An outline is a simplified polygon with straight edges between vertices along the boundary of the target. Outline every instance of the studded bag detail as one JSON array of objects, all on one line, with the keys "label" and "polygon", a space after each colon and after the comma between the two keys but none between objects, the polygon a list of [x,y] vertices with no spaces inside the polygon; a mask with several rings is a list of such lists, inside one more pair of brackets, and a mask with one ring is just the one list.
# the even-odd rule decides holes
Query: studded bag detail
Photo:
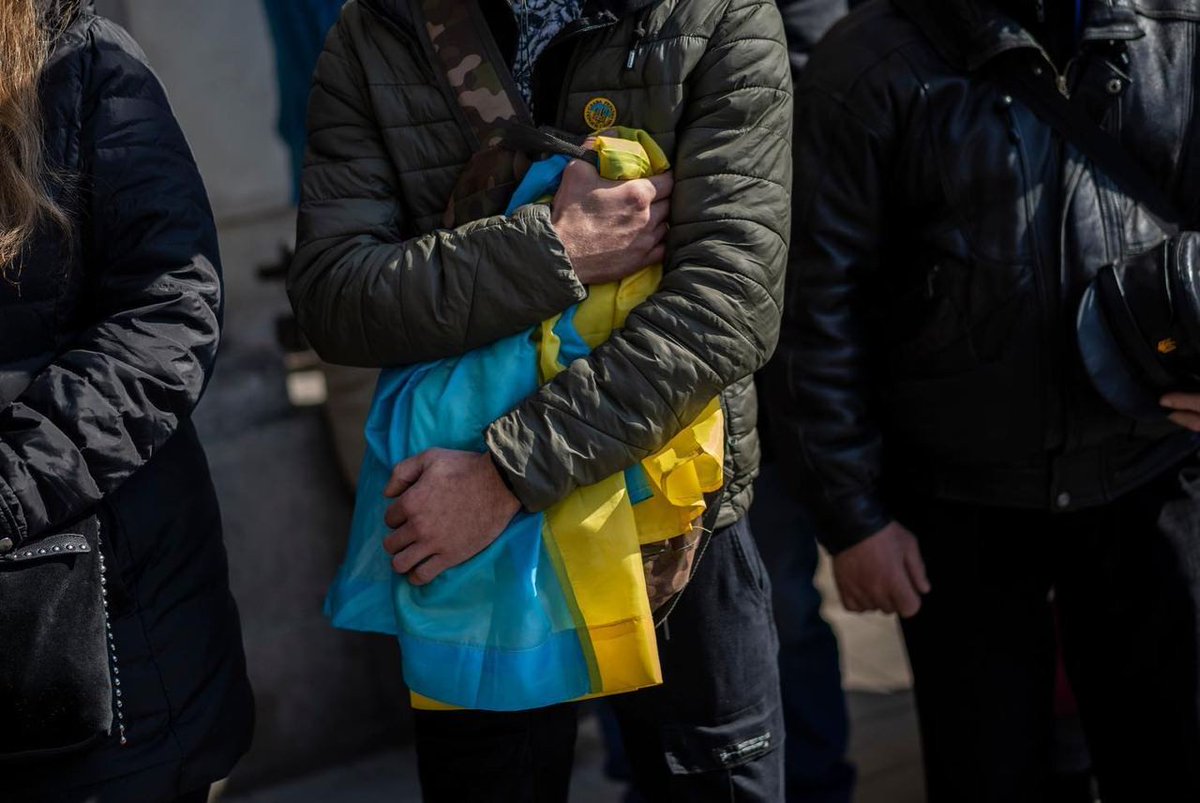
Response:
[{"label": "studded bag detail", "polygon": [[101,549],[100,520],[95,514],[58,531],[15,546],[8,538],[0,541],[0,665],[0,763],[82,750],[118,729],[123,743],[125,738],[118,667],[108,614],[106,564]]}]

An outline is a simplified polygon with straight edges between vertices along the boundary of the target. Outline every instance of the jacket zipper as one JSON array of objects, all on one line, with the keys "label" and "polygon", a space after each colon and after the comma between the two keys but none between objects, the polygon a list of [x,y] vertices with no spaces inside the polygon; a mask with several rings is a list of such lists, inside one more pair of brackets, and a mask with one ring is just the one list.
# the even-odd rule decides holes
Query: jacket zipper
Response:
[{"label": "jacket zipper", "polygon": [[[1065,97],[1069,99],[1072,95],[1069,78],[1072,69],[1080,57],[1078,54],[1069,59],[1061,73],[1047,51],[1039,45],[1033,45],[1055,78],[1055,84],[1059,92]],[[1040,74],[1040,67],[1035,67],[1035,74]]]},{"label": "jacket zipper", "polygon": [[[1043,379],[1046,395],[1043,401],[1050,424],[1059,439],[1064,438],[1063,425],[1062,399],[1056,384],[1058,380],[1059,369],[1062,363],[1059,344],[1059,292],[1051,293],[1051,276],[1058,277],[1059,271],[1051,272],[1052,266],[1046,263],[1041,233],[1029,188],[1034,185],[1034,175],[1016,114],[1010,106],[1008,110],[1010,128],[1014,145],[1021,165],[1022,178],[1027,191],[1023,193],[1025,213],[1029,228],[1035,263],[1035,282],[1042,307],[1041,321],[1042,341],[1049,345],[1043,352]],[[1043,442],[1043,448],[1053,447],[1052,442]],[[1055,291],[1061,284],[1061,280],[1055,280]]]},{"label": "jacket zipper", "polygon": [[[1048,339],[1046,374],[1048,397],[1045,401],[1048,414],[1053,417],[1053,426],[1058,442],[1043,444],[1055,450],[1068,449],[1072,436],[1064,389],[1067,383],[1061,373],[1066,361],[1060,326],[1065,314],[1061,308],[1067,283],[1065,253],[1058,247],[1058,268],[1052,274],[1045,263],[1040,235],[1031,198],[1028,191],[1025,195],[1026,214],[1030,224],[1036,261],[1039,267],[1037,271],[1037,284],[1044,308],[1042,319],[1045,330],[1043,337]],[[1073,96],[1069,78],[1080,54],[1071,57],[1061,72],[1045,49],[1039,45],[1035,47],[1054,77],[1056,89],[1068,100]],[[1031,167],[1016,117],[1010,108],[1010,121],[1013,129],[1027,187],[1032,186],[1033,177]],[[1059,166],[1061,171],[1065,166],[1066,142],[1060,144]],[[1059,187],[1063,195],[1060,199],[1064,216],[1067,212],[1067,187]],[[1047,285],[1052,276],[1055,284],[1054,298]],[[1054,222],[1061,234],[1065,220]],[[1035,66],[1035,73],[1041,68]]]},{"label": "jacket zipper", "polygon": [[626,72],[632,70],[636,65],[639,51],[647,33],[645,21],[647,12],[643,11],[638,14],[635,30],[635,38],[629,51],[625,65]]},{"label": "jacket zipper", "polygon": [[103,526],[102,519],[97,517],[97,552],[99,557],[100,569],[101,599],[105,632],[114,696],[114,723],[118,732],[120,745],[124,746],[128,745],[124,712],[123,693],[121,687],[119,661],[110,616],[107,583],[107,568],[103,548]]}]

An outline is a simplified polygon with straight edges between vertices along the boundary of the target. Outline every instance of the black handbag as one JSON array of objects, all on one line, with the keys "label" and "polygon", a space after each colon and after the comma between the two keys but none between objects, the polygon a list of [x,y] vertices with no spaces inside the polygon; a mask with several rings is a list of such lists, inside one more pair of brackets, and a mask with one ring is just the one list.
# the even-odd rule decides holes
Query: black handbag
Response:
[{"label": "black handbag", "polygon": [[[107,570],[99,516],[94,512],[69,525],[18,544],[0,537],[0,765],[86,749],[111,733],[115,723],[124,742],[118,668],[108,616]],[[48,352],[0,369],[0,411],[19,397],[39,371],[52,361],[54,355]]]},{"label": "black handbag", "polygon": [[0,543],[0,763],[27,760],[85,749],[111,733],[115,717],[120,722],[119,674],[108,620],[106,562],[101,549],[100,521],[94,514],[71,525],[14,547],[6,540]]}]

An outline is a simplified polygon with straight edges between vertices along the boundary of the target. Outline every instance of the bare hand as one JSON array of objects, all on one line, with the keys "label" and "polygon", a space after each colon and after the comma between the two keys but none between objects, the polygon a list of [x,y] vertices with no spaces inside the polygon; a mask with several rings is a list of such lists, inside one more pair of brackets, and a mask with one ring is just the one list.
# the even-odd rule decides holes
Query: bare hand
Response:
[{"label": "bare hand", "polygon": [[497,538],[520,508],[520,503],[503,482],[489,454],[433,449],[397,464],[383,495],[396,500],[386,511],[385,522],[394,532],[384,540],[384,549],[393,556],[393,569],[417,586],[426,585],[447,569],[459,565],[482,551]]},{"label": "bare hand", "polygon": [[646,179],[615,181],[604,180],[592,165],[576,159],[567,166],[553,202],[552,224],[564,245],[577,277],[585,285],[600,284],[619,280],[664,259],[670,197],[673,187],[672,174],[666,173]]},{"label": "bare hand", "polygon": [[916,538],[899,523],[893,522],[879,532],[834,557],[833,565],[835,578],[845,608],[851,612],[879,611],[898,614],[906,618],[916,615],[921,606],[921,596],[931,590]]},{"label": "bare hand", "polygon": [[1162,398],[1160,403],[1166,408],[1173,411],[1169,416],[1170,420],[1177,425],[1190,431],[1200,433],[1200,394],[1172,393]]}]

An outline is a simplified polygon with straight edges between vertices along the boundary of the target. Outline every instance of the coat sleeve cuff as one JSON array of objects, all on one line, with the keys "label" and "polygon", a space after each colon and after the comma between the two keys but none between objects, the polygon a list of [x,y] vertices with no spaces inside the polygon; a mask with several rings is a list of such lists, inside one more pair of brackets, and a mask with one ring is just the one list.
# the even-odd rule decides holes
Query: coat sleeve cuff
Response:
[{"label": "coat sleeve cuff", "polygon": [[561,296],[547,302],[551,308],[564,309],[585,299],[587,295],[586,289],[578,279],[565,248],[552,223],[550,206],[544,204],[532,204],[518,208],[511,218],[522,225],[529,236],[523,237],[525,247],[519,249],[514,256],[518,265],[536,266],[538,278],[537,288],[524,288],[526,293],[544,289]]},{"label": "coat sleeve cuff", "polygon": [[817,505],[816,513],[821,525],[818,529],[818,540],[830,553],[835,555],[852,547],[881,531],[894,520],[882,502],[872,494],[835,501],[826,501]]},{"label": "coat sleeve cuff", "polygon": [[546,510],[569,492],[546,479],[553,474],[538,467],[532,435],[527,428],[521,426],[518,415],[515,411],[491,424],[485,434],[485,442],[495,464],[503,479],[527,512],[536,513]]}]

